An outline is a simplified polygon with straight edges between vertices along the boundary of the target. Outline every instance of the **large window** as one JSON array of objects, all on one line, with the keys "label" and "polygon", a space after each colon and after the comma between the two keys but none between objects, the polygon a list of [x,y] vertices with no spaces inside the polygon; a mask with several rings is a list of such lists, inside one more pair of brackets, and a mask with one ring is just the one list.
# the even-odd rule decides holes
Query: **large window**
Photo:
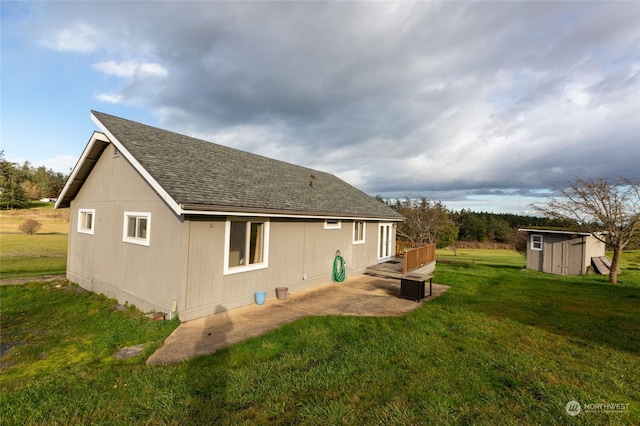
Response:
[{"label": "large window", "polygon": [[363,244],[365,241],[365,222],[363,221],[354,221],[353,234],[353,244]]},{"label": "large window", "polygon": [[79,209],[78,214],[78,232],[92,235],[94,234],[95,216],[95,209]]},{"label": "large window", "polygon": [[123,241],[136,244],[144,245],[148,246],[150,241],[150,227],[151,213],[145,212],[124,212]]},{"label": "large window", "polygon": [[531,250],[534,250],[539,251],[543,250],[543,236],[538,234],[532,234],[531,237]]},{"label": "large window", "polygon": [[269,221],[258,219],[231,219],[226,222],[225,232],[226,236],[225,241],[225,274],[240,272],[250,270],[265,268],[268,266],[268,253]]}]

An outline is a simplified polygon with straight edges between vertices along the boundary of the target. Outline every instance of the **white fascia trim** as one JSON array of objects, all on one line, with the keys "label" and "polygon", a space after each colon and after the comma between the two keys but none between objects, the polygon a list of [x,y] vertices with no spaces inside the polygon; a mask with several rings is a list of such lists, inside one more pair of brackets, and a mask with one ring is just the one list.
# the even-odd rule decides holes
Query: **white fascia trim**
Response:
[{"label": "white fascia trim", "polygon": [[404,219],[378,218],[349,216],[337,218],[334,216],[306,215],[284,214],[275,214],[260,212],[244,212],[222,211],[211,211],[189,210],[180,209],[180,214],[191,215],[216,216],[257,217],[282,218],[313,219],[323,219],[321,220],[331,219],[343,221],[348,220],[353,220],[373,222],[402,222]]},{"label": "white fascia trim", "polygon": [[59,195],[57,200],[54,206],[55,209],[59,208],[60,203],[62,202],[71,185],[75,180],[75,178],[81,166],[92,149],[94,144],[98,141],[109,143],[109,139],[102,133],[94,131],[90,139],[77,162],[76,163],[63,189]]},{"label": "white fascia trim", "polygon": [[164,189],[144,168],[100,121],[91,112],[91,118],[94,122],[108,137],[110,142],[113,143],[120,152],[152,187],[162,199],[166,202],[176,215],[181,215],[182,211],[181,207]]},{"label": "white fascia trim", "polygon": [[537,229],[521,228],[517,230],[527,232],[541,234],[558,234],[573,235],[586,236],[593,235],[590,233],[581,232],[563,231],[551,230]]}]

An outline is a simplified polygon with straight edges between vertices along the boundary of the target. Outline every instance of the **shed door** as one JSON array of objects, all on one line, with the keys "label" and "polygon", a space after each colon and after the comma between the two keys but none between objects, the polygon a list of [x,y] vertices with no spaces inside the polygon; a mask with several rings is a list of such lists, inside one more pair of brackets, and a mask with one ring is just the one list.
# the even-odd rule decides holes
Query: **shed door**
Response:
[{"label": "shed door", "polygon": [[378,261],[384,261],[389,260],[391,257],[392,225],[388,223],[379,223],[378,242]]},{"label": "shed door", "polygon": [[562,253],[561,270],[561,274],[573,274],[570,262],[572,246],[570,241],[563,241],[562,246]]},{"label": "shed door", "polygon": [[570,273],[569,257],[570,247],[569,241],[563,241],[558,244],[556,243],[554,248],[553,259],[553,268],[552,273],[560,274],[564,275]]}]

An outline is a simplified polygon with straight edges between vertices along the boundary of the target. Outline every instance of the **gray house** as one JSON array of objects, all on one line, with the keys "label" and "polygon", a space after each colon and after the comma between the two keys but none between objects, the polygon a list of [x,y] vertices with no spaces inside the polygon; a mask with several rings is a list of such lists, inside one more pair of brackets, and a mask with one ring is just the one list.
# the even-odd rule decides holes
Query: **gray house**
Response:
[{"label": "gray house", "polygon": [[288,287],[291,292],[330,282],[334,257],[338,250],[344,258],[348,276],[364,273],[367,266],[388,260],[395,254],[395,226],[402,218],[398,213],[331,174],[298,166],[92,111],[91,116],[102,132],[94,132],[57,201],[56,208],[70,207],[70,227],[68,247],[67,278],[85,288],[135,305],[144,310],[176,313],[185,321],[253,303],[255,291],[265,291],[273,298],[277,287]]},{"label": "gray house", "polygon": [[[596,271],[601,271],[601,263],[606,262],[605,251],[605,244],[589,233],[566,231],[531,229],[520,229],[520,231],[526,231],[528,235],[528,240],[526,256],[526,268],[537,271],[565,275],[585,275],[589,266],[593,265]],[[600,273],[608,273],[608,271]]]}]

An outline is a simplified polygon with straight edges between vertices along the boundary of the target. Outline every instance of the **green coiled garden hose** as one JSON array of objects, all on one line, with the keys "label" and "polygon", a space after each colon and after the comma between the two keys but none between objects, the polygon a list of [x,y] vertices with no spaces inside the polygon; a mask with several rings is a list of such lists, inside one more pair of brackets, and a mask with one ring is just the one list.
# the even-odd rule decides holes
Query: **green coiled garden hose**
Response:
[{"label": "green coiled garden hose", "polygon": [[346,277],[346,272],[344,258],[341,256],[339,250],[336,254],[333,265],[333,273],[332,277],[334,282],[343,282]]}]

